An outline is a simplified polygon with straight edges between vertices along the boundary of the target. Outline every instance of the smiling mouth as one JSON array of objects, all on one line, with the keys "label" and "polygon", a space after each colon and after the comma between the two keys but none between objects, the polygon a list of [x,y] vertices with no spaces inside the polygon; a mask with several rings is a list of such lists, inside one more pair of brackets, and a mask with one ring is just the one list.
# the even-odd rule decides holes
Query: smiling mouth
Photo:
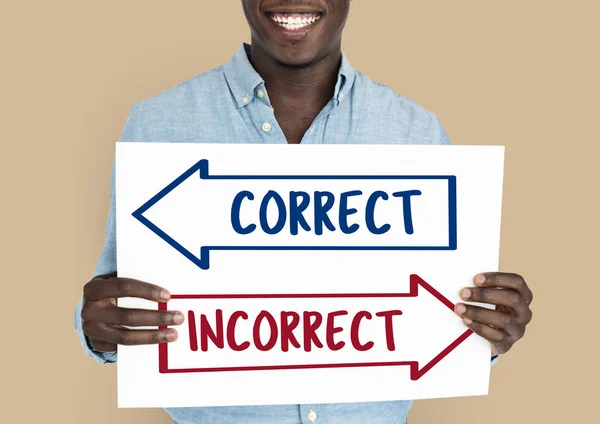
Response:
[{"label": "smiling mouth", "polygon": [[315,12],[303,13],[287,13],[273,12],[268,14],[269,18],[277,25],[289,31],[299,31],[307,29],[321,19],[322,13]]}]

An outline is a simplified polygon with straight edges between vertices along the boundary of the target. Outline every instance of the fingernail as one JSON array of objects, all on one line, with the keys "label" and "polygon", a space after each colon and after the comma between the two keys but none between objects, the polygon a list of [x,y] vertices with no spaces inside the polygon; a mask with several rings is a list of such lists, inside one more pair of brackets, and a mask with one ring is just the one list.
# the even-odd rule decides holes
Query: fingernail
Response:
[{"label": "fingernail", "polygon": [[173,322],[178,325],[183,323],[184,321],[184,317],[182,313],[178,312],[173,315]]},{"label": "fingernail", "polygon": [[481,285],[486,282],[484,281],[486,280],[485,275],[481,274],[477,274],[475,277],[475,284],[480,285]]},{"label": "fingernail", "polygon": [[466,325],[470,325],[474,322],[472,320],[465,318],[463,318],[463,323]]},{"label": "fingernail", "polygon": [[168,330],[167,333],[166,337],[167,341],[172,342],[176,341],[178,336],[177,331],[173,330]]},{"label": "fingernail", "polygon": [[471,290],[467,288],[465,288],[461,290],[461,297],[464,299],[469,299],[471,296]]},{"label": "fingernail", "polygon": [[169,291],[163,289],[160,293],[160,297],[161,299],[166,301],[170,300],[171,295]]},{"label": "fingernail", "polygon": [[466,308],[465,305],[458,303],[455,307],[455,312],[460,315],[464,314],[466,312]]}]

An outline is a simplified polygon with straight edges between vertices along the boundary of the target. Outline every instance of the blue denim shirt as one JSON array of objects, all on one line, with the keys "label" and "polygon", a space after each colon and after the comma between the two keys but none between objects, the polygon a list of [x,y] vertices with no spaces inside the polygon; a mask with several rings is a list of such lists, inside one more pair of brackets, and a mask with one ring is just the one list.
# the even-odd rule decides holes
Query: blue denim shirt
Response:
[{"label": "blue denim shirt", "polygon": [[[217,143],[286,143],[286,138],[275,117],[264,82],[248,60],[249,46],[242,43],[232,59],[224,65],[203,73],[133,105],[119,141],[124,142],[194,142]],[[351,67],[343,53],[333,97],[315,119],[301,141],[302,144],[345,143],[376,144],[450,144],[448,139],[437,117],[416,103],[396,93],[388,87],[373,81]],[[206,423],[220,424],[247,423],[310,424],[350,424],[357,423],[382,424],[403,423],[412,404],[411,400],[389,402],[268,406],[234,407],[172,408],[166,410],[177,424]],[[116,271],[115,194],[113,166],[109,214],[103,253],[98,260],[94,275],[105,274]],[[92,349],[81,330],[81,299],[75,310],[75,328],[86,353],[101,363],[111,363],[117,361],[117,353],[99,353]]]}]

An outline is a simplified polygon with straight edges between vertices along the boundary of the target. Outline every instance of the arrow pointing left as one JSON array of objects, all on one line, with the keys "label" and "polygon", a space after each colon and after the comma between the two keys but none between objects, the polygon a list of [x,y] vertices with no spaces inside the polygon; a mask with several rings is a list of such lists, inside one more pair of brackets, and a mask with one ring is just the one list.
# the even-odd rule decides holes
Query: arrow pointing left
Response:
[{"label": "arrow pointing left", "polygon": [[456,177],[449,175],[214,175],[209,172],[209,161],[204,159],[193,165],[132,213],[135,218],[173,248],[203,270],[210,267],[209,251],[311,250],[316,251],[341,250],[455,250],[457,246],[456,227]]}]

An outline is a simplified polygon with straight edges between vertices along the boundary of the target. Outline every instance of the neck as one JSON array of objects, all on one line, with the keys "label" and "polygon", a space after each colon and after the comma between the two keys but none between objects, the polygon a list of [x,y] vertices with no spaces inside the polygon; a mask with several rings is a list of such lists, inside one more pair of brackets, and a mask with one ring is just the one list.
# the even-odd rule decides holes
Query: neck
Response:
[{"label": "neck", "polygon": [[319,110],[323,108],[333,95],[341,60],[341,48],[335,49],[332,53],[313,63],[301,66],[291,66],[280,63],[273,58],[256,43],[252,43],[250,59],[253,66],[263,79],[273,105],[282,104],[292,102],[299,107],[310,104]]}]

